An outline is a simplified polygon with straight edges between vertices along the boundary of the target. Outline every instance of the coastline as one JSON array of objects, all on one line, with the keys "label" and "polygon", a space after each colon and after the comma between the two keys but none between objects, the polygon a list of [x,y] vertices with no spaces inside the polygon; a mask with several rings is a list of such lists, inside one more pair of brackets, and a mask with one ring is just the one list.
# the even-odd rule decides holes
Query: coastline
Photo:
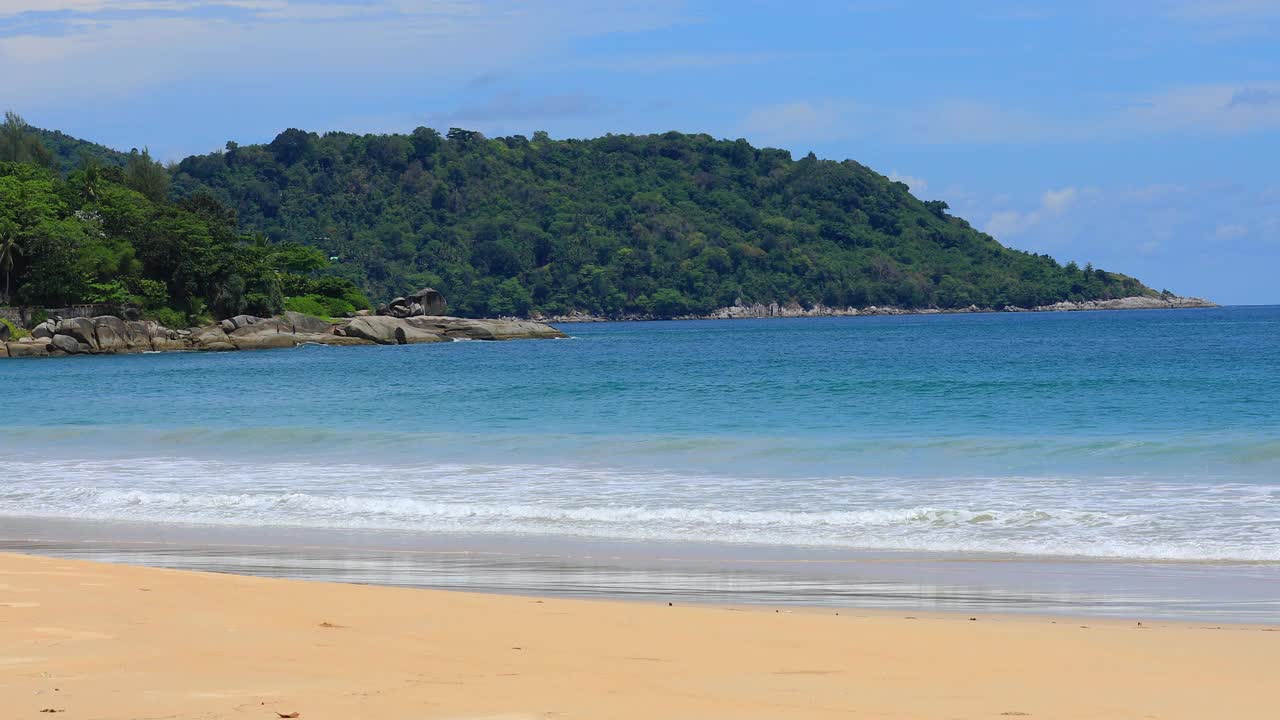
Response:
[{"label": "coastline", "polygon": [[1137,296],[1103,301],[1064,301],[1052,304],[1032,307],[1005,306],[1000,308],[971,305],[965,308],[949,309],[930,308],[906,309],[890,306],[849,307],[841,308],[819,304],[806,308],[797,303],[736,305],[719,308],[708,314],[679,316],[668,318],[643,315],[604,316],[578,312],[562,315],[531,317],[534,321],[557,324],[627,321],[678,320],[706,320],[886,316],[1051,312],[1187,309],[1218,308],[1218,304],[1203,298],[1178,296],[1158,297]]},{"label": "coastline", "polygon": [[721,607],[520,597],[270,579],[124,566],[0,553],[0,646],[5,647],[0,701],[20,718],[47,710],[105,719],[144,716],[274,718],[279,714],[311,719],[363,717],[481,718],[598,717],[741,718],[862,716],[908,718],[1022,716],[1039,718],[1260,717],[1271,711],[1270,671],[1280,660],[1280,634],[1267,627],[1069,619],[1049,617]]}]

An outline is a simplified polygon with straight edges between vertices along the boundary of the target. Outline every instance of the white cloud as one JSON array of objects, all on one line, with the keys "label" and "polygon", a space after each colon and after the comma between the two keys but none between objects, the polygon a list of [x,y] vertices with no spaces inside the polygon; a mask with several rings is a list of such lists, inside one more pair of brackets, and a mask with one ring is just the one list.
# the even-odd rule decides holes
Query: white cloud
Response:
[{"label": "white cloud", "polygon": [[1083,194],[1092,194],[1097,191],[1090,189],[1081,190],[1074,187],[1067,187],[1055,190],[1047,190],[1041,196],[1039,206],[1033,210],[1022,212],[1014,210],[1002,210],[993,212],[983,227],[984,231],[998,239],[1016,236],[1024,233],[1049,218],[1063,215]]},{"label": "white cloud", "polygon": [[[336,112],[373,77],[379,82],[400,82],[409,98],[427,88],[456,88],[477,75],[500,73],[554,53],[575,39],[670,25],[679,21],[679,0],[629,1],[611,6],[607,13],[586,0],[532,4],[515,0],[372,0],[368,2],[287,2],[283,0],[52,0],[48,3],[25,0],[0,0],[0,18],[17,17],[36,8],[70,11],[72,16],[42,20],[38,34],[30,23],[16,26],[11,34],[0,37],[0,68],[21,68],[21,72],[0,72],[0,92],[9,106],[35,117],[43,112],[85,107],[96,100],[118,102],[129,93],[171,87],[179,81],[200,82],[205,78],[251,88],[273,80],[290,91],[272,97],[332,105]],[[230,14],[187,13],[212,6],[230,10]],[[51,33],[43,24],[58,22],[63,33]],[[119,13],[122,9],[154,12]]]},{"label": "white cloud", "polygon": [[777,104],[756,108],[748,114],[741,127],[742,133],[765,142],[781,143],[800,142],[828,139],[839,136],[848,131],[848,127],[841,127],[847,114],[852,111],[852,104],[842,101],[823,100],[814,102],[803,101]]},{"label": "white cloud", "polygon": [[1213,236],[1215,240],[1225,241],[1243,238],[1249,235],[1249,228],[1245,225],[1237,223],[1220,224],[1215,228]]},{"label": "white cloud", "polygon": [[897,182],[901,182],[907,185],[916,197],[921,197],[928,189],[928,182],[923,178],[899,173],[895,170],[888,175],[890,180]]},{"label": "white cloud", "polygon": [[1117,131],[1128,132],[1236,134],[1256,130],[1280,128],[1280,84],[1266,83],[1262,84],[1225,84],[1185,86],[1140,98],[1112,121]]},{"label": "white cloud", "polygon": [[1172,17],[1183,20],[1192,21],[1217,20],[1254,20],[1280,17],[1280,4],[1274,0],[1175,0],[1167,13]]},{"label": "white cloud", "polygon": [[1050,190],[1045,192],[1042,197],[1042,207],[1047,211],[1054,214],[1060,213],[1064,211],[1078,199],[1079,191],[1074,187],[1069,187],[1059,190]]}]

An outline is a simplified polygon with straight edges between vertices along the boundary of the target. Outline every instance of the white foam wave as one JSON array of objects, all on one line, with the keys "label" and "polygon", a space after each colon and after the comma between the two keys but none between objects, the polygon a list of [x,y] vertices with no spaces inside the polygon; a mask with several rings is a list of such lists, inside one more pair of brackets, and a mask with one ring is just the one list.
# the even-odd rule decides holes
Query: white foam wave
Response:
[{"label": "white foam wave", "polygon": [[285,463],[236,463],[147,459],[110,461],[56,460],[11,463],[0,485],[0,514],[182,523],[408,530],[431,532],[516,533],[622,539],[822,546],[844,548],[1174,560],[1280,562],[1280,487],[1242,484],[1193,484],[1132,478],[989,478],[918,480],[871,478],[750,479],[562,467],[441,464],[408,467]]}]

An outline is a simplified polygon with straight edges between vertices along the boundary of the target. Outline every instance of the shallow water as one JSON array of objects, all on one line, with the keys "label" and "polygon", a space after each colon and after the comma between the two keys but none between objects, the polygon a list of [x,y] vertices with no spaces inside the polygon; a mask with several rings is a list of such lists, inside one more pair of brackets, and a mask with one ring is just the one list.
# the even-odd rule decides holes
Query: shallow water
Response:
[{"label": "shallow water", "polygon": [[[1196,587],[1248,584],[1263,602],[1280,572],[1280,308],[567,325],[571,340],[279,351],[214,355],[157,355],[0,362],[0,387],[13,402],[0,450],[7,459],[0,485],[0,537],[26,537],[15,518],[146,523],[142,527],[294,528],[331,537],[392,532],[420,551],[466,538],[473,546],[496,542],[509,558],[527,542],[570,543],[574,558],[601,541],[634,548],[739,548],[729,555],[783,552],[789,558],[865,558],[869,552],[910,553],[970,561],[996,556],[1029,567],[1058,563],[1080,576],[1121,577],[1120,567],[1183,567],[1189,581],[1164,594],[1194,607]],[[980,574],[991,598],[1005,585],[1024,595],[1038,591],[1032,574],[1013,582],[1004,571]],[[1089,581],[1085,594],[1102,599],[1107,582]],[[1072,594],[1069,584],[1046,580],[1062,598]]]}]

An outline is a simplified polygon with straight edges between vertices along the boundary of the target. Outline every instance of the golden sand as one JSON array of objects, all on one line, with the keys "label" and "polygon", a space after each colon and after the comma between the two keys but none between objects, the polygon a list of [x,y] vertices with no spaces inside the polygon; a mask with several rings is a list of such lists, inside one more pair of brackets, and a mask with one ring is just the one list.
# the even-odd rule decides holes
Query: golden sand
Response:
[{"label": "golden sand", "polygon": [[0,719],[241,718],[270,720],[297,712],[302,720],[385,718],[643,718],[647,719],[856,718],[1195,718],[1280,718],[1280,632],[1254,626],[1122,622],[1036,617],[930,615],[826,610],[795,611],[513,597],[320,583],[174,571],[0,554]]}]

